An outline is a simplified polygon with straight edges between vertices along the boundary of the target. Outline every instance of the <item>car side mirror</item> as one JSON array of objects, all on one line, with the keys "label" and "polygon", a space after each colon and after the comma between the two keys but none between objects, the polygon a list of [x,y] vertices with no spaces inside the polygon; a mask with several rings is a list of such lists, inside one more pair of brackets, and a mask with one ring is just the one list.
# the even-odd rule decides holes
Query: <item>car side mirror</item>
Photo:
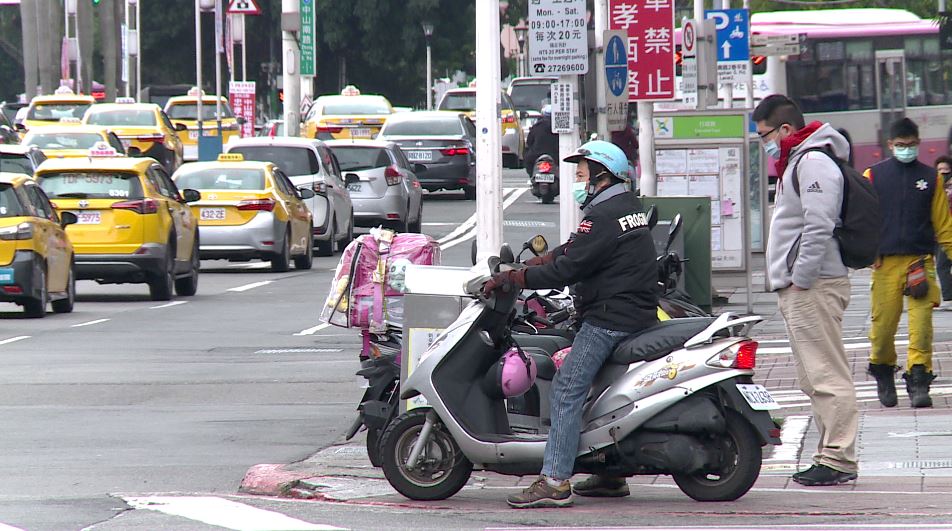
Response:
[{"label": "car side mirror", "polygon": [[78,218],[76,214],[68,211],[60,212],[60,220],[61,226],[65,228],[66,226],[78,223]]},{"label": "car side mirror", "polygon": [[174,127],[175,131],[185,131],[188,129],[186,125],[180,122],[176,122],[175,124],[174,122]]},{"label": "car side mirror", "polygon": [[422,173],[427,171],[427,167],[423,164],[418,163],[414,163],[413,165],[413,169],[414,173]]},{"label": "car side mirror", "polygon": [[351,184],[355,184],[360,182],[360,180],[359,176],[355,173],[346,173],[344,176],[345,180],[345,184],[349,185]]},{"label": "car side mirror", "polygon": [[25,132],[26,128],[24,124],[19,122],[14,124],[14,127],[16,131],[21,132]]},{"label": "car side mirror", "polygon": [[183,201],[186,203],[196,202],[201,200],[201,194],[199,191],[192,189],[183,189],[182,192]]},{"label": "car side mirror", "polygon": [[311,199],[316,195],[313,189],[307,186],[303,187],[297,188],[298,194],[299,199]]}]

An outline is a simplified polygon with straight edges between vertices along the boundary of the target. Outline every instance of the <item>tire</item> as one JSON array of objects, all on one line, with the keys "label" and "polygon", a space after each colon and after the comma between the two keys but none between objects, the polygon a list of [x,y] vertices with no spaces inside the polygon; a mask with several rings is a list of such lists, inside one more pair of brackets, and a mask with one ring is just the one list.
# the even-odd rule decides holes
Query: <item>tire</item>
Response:
[{"label": "tire", "polygon": [[330,238],[326,241],[321,241],[317,242],[316,252],[318,256],[328,257],[334,254],[336,227],[336,221],[332,221],[331,226]]},{"label": "tire", "polygon": [[36,299],[32,298],[24,300],[23,307],[25,316],[29,318],[43,318],[46,314],[46,308],[48,297],[45,266],[37,269],[38,275],[37,279],[40,287],[40,298]]},{"label": "tire", "polygon": [[368,428],[366,440],[366,447],[369,459],[373,467],[378,468],[382,467],[382,459],[380,442],[382,430],[372,428]]},{"label": "tire", "polygon": [[541,197],[541,200],[542,204],[553,204],[555,195],[550,193]]},{"label": "tire", "polygon": [[71,313],[73,310],[75,299],[75,276],[72,263],[68,274],[67,287],[67,295],[65,298],[57,300],[51,302],[51,306],[54,313]]},{"label": "tire", "polygon": [[351,212],[349,225],[348,230],[344,238],[337,242],[337,247],[338,251],[343,252],[349,244],[353,241],[354,237],[354,229],[353,212]]},{"label": "tire", "polygon": [[762,449],[759,438],[748,421],[738,413],[728,409],[726,413],[726,433],[712,438],[707,444],[720,446],[725,453],[724,469],[720,475],[699,473],[688,475],[677,474],[672,477],[680,489],[691,498],[698,501],[734,501],[743,496],[754,484],[760,473],[762,458]]},{"label": "tire", "polygon": [[[175,248],[170,246],[167,251],[165,272],[153,277],[149,282],[150,298],[154,301],[169,301],[172,297],[175,280],[174,276]],[[175,241],[174,235],[170,235],[169,241]]]},{"label": "tire", "polygon": [[441,500],[450,497],[459,491],[467,482],[472,472],[473,465],[461,452],[460,448],[441,422],[437,421],[432,430],[429,443],[421,456],[418,468],[412,471],[406,469],[406,461],[424,424],[429,408],[419,408],[410,411],[394,419],[384,432],[380,445],[383,471],[390,484],[405,497],[415,500]]},{"label": "tire", "polygon": [[200,252],[199,247],[198,234],[196,233],[195,239],[190,260],[190,273],[188,277],[179,278],[175,280],[175,291],[177,295],[184,296],[194,296],[197,292],[200,269]]},{"label": "tire", "polygon": [[422,233],[422,201],[415,221],[408,226],[408,231],[412,233]]},{"label": "tire", "polygon": [[311,270],[313,263],[313,231],[309,225],[308,231],[308,235],[305,254],[294,257],[294,265],[296,270]]},{"label": "tire", "polygon": [[463,188],[464,192],[464,200],[476,200],[476,190],[475,186],[468,186]]},{"label": "tire", "polygon": [[272,256],[270,260],[272,272],[287,272],[290,268],[290,227],[286,227],[284,237],[282,243],[282,247],[280,252]]}]

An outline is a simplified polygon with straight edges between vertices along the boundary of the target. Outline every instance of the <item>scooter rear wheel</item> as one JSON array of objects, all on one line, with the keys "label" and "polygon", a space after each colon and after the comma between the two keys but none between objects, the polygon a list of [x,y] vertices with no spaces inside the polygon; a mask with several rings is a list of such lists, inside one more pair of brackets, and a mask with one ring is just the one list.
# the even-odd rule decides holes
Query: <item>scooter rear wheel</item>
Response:
[{"label": "scooter rear wheel", "polygon": [[758,437],[749,422],[742,416],[732,410],[726,410],[726,432],[711,442],[720,446],[723,453],[722,469],[716,473],[701,473],[686,475],[673,475],[674,481],[685,494],[698,501],[734,501],[747,493],[759,476],[762,460],[762,448]]},{"label": "scooter rear wheel", "polygon": [[415,500],[441,500],[451,497],[465,485],[472,473],[472,464],[462,453],[457,444],[441,422],[436,423],[430,433],[429,439],[416,465],[412,469],[408,469],[407,462],[424,426],[429,408],[418,408],[401,415],[392,421],[383,434],[381,444],[383,461],[382,466],[386,478],[397,491],[408,498]]}]

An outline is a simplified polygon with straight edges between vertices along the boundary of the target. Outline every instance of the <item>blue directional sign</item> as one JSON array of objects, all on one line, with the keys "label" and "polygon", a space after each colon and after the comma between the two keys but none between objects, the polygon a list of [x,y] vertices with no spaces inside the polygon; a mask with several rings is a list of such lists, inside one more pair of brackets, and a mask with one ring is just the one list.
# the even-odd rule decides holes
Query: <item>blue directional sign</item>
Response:
[{"label": "blue directional sign", "polygon": [[705,19],[714,19],[717,38],[717,62],[750,61],[749,11],[745,9],[722,9],[705,11]]},{"label": "blue directional sign", "polygon": [[622,38],[616,35],[611,38],[606,45],[605,60],[605,67],[607,84],[611,94],[617,97],[621,96],[624,92],[627,84],[628,70],[627,48]]}]

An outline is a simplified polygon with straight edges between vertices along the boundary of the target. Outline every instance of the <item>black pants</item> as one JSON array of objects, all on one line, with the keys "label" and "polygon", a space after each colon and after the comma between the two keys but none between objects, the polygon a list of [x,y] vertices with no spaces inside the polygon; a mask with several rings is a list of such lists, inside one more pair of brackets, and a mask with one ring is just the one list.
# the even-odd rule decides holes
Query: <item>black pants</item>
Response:
[{"label": "black pants", "polygon": [[937,246],[935,253],[935,258],[937,275],[941,287],[942,301],[952,301],[952,260],[950,260],[941,246]]}]

